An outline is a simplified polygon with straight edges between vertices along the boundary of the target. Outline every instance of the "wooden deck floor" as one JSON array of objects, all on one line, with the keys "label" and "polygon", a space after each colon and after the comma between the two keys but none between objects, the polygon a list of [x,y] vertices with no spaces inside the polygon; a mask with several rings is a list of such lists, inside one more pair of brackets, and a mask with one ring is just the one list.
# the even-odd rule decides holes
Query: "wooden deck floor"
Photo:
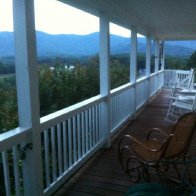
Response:
[{"label": "wooden deck floor", "polygon": [[[112,143],[111,148],[103,150],[99,152],[68,182],[63,185],[60,190],[56,192],[55,196],[66,195],[74,196],[76,195],[83,196],[93,195],[118,196],[124,195],[128,188],[133,184],[123,171],[118,161],[117,152],[117,145],[120,137],[125,134],[129,134],[133,135],[138,138],[143,138],[148,130],[155,127],[158,127],[165,130],[171,125],[169,122],[164,119],[167,111],[169,102],[168,98],[168,90],[164,89],[154,98],[153,98],[139,114],[135,120],[129,122],[125,125],[120,134]],[[194,142],[194,152],[196,152],[196,142]]]}]

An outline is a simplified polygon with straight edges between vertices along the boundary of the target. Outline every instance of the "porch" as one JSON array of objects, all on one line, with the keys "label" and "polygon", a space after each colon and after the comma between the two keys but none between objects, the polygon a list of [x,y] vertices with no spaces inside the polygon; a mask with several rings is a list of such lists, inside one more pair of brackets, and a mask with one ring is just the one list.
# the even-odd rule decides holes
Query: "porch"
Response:
[{"label": "porch", "polygon": [[[162,88],[158,93],[157,96],[153,97],[146,105],[138,114],[135,120],[129,120],[121,129],[119,134],[113,138],[111,147],[108,149],[103,149],[92,157],[89,162],[82,167],[78,172],[55,193],[56,196],[65,195],[123,195],[127,192],[128,188],[134,185],[130,180],[130,179],[124,172],[118,160],[117,144],[121,136],[126,134],[130,134],[140,139],[144,138],[148,131],[152,128],[156,127],[160,128],[168,133],[168,129],[171,125],[171,122],[167,121],[165,118],[168,109],[169,101],[168,97],[170,90]],[[194,138],[193,144],[191,148],[190,154],[194,156],[196,155],[196,138]],[[191,169],[192,176],[195,181],[196,179],[196,163],[194,163]],[[168,184],[172,186],[177,186],[177,184],[172,184],[168,179],[162,184]],[[158,182],[159,178],[154,175],[152,179],[153,182]]]},{"label": "porch", "polygon": [[[111,140],[122,126],[127,126],[135,136],[141,137],[148,127],[156,127],[165,128],[169,125],[163,120],[168,106],[167,90],[160,91],[162,87],[172,85],[177,74],[183,78],[187,76],[187,71],[178,72],[164,70],[165,63],[164,50],[164,41],[176,39],[195,39],[196,25],[193,16],[195,16],[194,0],[188,4],[181,1],[182,5],[178,7],[175,2],[168,6],[169,0],[162,7],[162,1],[152,2],[146,7],[146,1],[133,1],[133,5],[128,1],[119,2],[115,0],[111,7],[111,1],[90,1],[67,0],[62,1],[96,15],[100,21],[100,50],[99,55],[100,65],[100,91],[99,95],[40,118],[39,91],[38,85],[36,39],[35,33],[34,0],[14,0],[13,8],[14,12],[14,27],[15,57],[19,122],[18,127],[2,134],[0,138],[1,168],[1,190],[0,194],[9,196],[14,195],[52,195],[92,157],[96,154],[96,158],[84,175],[75,183],[77,176],[73,177],[71,182],[72,186],[65,185],[57,194],[87,194],[92,195],[93,193],[111,195],[115,192],[121,195],[125,192],[130,184],[130,180],[124,174],[116,158],[116,148],[118,137],[110,148]],[[110,20],[131,29],[130,75],[128,83],[115,89],[110,90],[109,39],[109,26]],[[145,77],[137,78],[137,33],[145,34],[146,38],[146,56]],[[142,107],[146,107],[135,120],[130,121]],[[140,5],[144,6],[141,10],[145,11],[144,20],[138,20],[141,16]],[[153,56],[154,72],[151,74],[151,56]],[[109,146],[109,149],[99,154],[99,150]],[[136,12],[130,15],[132,6],[135,6]],[[150,102],[148,101],[159,93],[158,98]],[[156,14],[148,17],[148,13],[153,14],[155,10],[159,10]],[[173,7],[174,11],[168,12],[168,7]],[[180,18],[177,13],[180,12],[185,11]],[[155,43],[152,50],[152,39]],[[183,10],[184,5],[190,6]],[[186,29],[183,24],[189,25]],[[171,22],[168,29],[168,22]]]}]

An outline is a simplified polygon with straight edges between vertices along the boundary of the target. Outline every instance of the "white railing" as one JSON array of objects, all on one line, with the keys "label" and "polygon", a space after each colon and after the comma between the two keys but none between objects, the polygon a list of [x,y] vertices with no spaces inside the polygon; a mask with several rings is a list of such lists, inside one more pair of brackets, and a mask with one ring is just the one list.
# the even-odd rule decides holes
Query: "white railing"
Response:
[{"label": "white railing", "polygon": [[[110,96],[97,96],[51,114],[40,119],[40,123],[42,152],[42,162],[43,174],[43,195],[50,195],[56,190],[91,156],[105,144],[107,135],[104,127],[106,123],[103,118],[105,105],[109,104],[109,108],[110,129],[109,133],[111,137],[127,119],[131,117],[141,107],[163,86],[163,82],[164,72],[162,71],[156,74],[152,74],[149,78],[145,77],[138,79],[135,84],[127,84],[111,91]],[[25,145],[31,143],[31,129],[22,129],[18,128],[1,135],[0,144],[0,151],[2,155],[2,169],[4,172],[5,193],[1,194],[12,195],[23,195],[23,191],[25,188],[23,185],[23,171],[22,167],[25,160],[25,153],[31,150],[29,146]]]},{"label": "white railing", "polygon": [[110,115],[111,131],[112,133],[116,131],[123,122],[127,120],[130,116],[134,114],[133,104],[134,94],[134,85],[130,84],[125,84],[127,85],[124,85],[111,91],[110,100],[110,107],[111,111]]},{"label": "white railing", "polygon": [[44,194],[49,195],[55,191],[57,187],[69,177],[83,162],[89,158],[89,156],[96,152],[96,150],[102,146],[104,142],[104,134],[102,131],[101,119],[102,105],[104,103],[105,97],[97,96],[63,110],[47,116],[41,119],[42,133],[43,142],[42,140],[44,171],[43,175],[44,177]]},{"label": "white railing", "polygon": [[1,183],[3,178],[2,174],[3,175],[4,173],[4,184],[5,188],[1,187],[0,191],[0,195],[17,195],[15,196],[23,195],[23,180],[22,165],[22,161],[25,157],[25,153],[28,149],[25,143],[29,143],[29,137],[31,130],[31,129],[16,128],[15,130],[10,131],[3,134],[1,134],[0,141],[0,147],[1,157],[0,162],[1,176]]},{"label": "white railing", "polygon": [[[165,71],[164,78],[164,86],[169,87],[174,87],[177,83],[183,85],[184,83],[188,83],[190,79],[190,83],[191,82],[193,83],[189,85],[193,85],[194,79],[194,74],[192,77],[191,73],[192,74],[191,70],[165,70],[164,73]],[[191,77],[193,78],[190,78]]]},{"label": "white railing", "polygon": [[[148,79],[145,78],[147,77],[143,77],[143,78],[138,79],[136,85],[136,109],[138,109],[146,103],[148,99],[150,94],[149,95]],[[149,80],[151,78],[150,76]]]}]

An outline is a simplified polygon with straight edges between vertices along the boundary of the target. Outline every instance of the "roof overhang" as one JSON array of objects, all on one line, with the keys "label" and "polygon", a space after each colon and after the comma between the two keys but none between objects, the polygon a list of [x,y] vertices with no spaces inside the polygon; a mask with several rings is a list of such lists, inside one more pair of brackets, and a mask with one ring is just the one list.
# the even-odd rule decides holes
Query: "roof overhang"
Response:
[{"label": "roof overhang", "polygon": [[99,16],[104,13],[108,17],[111,22],[118,24],[129,29],[135,28],[139,34],[150,35],[161,40],[196,40],[196,0],[59,0],[65,3],[90,13],[94,15]]}]

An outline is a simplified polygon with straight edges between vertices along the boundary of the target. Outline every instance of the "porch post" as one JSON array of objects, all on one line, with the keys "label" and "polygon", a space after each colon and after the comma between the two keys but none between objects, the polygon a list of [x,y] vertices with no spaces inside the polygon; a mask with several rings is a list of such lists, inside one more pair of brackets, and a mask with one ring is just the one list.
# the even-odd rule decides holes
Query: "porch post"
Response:
[{"label": "porch post", "polygon": [[131,100],[132,104],[131,104],[133,109],[133,113],[135,116],[136,110],[136,79],[137,75],[136,77],[137,71],[137,33],[135,29],[132,29],[131,32],[131,54],[130,59],[131,57],[130,64],[130,83],[134,84],[134,88],[132,92],[132,98]]},{"label": "porch post", "polygon": [[150,75],[151,61],[151,37],[149,36],[147,36],[146,45],[146,77],[149,77]]},{"label": "porch post", "polygon": [[102,124],[102,132],[104,135],[105,140],[106,138],[106,146],[110,148],[111,142],[110,132],[111,130],[110,111],[110,67],[109,62],[110,56],[109,52],[110,50],[110,46],[109,27],[109,21],[105,15],[103,13],[100,17],[100,94],[106,96],[106,100],[103,105],[102,110],[101,120]]},{"label": "porch post", "polygon": [[156,39],[155,42],[155,73],[158,73],[159,69],[159,40]]},{"label": "porch post", "polygon": [[155,70],[156,76],[155,77],[156,87],[155,85],[156,89],[156,93],[158,91],[159,87],[159,74],[158,76],[159,68],[159,41],[157,38],[155,41]]},{"label": "porch post", "polygon": [[165,44],[163,40],[161,44],[162,44],[162,53],[161,58],[162,56],[161,61],[161,70],[164,70],[165,68]]},{"label": "porch post", "polygon": [[151,61],[151,37],[149,36],[147,36],[146,45],[146,75],[147,79],[146,90],[147,101],[149,99],[150,95],[150,77]]},{"label": "porch post", "polygon": [[38,77],[37,74],[36,51],[35,25],[34,22],[34,0],[13,0],[14,26],[15,53],[16,80],[17,86],[18,109],[19,117],[19,126],[22,127],[31,128],[32,130],[31,137],[29,138],[32,145],[32,149],[27,149],[25,158],[23,161],[23,175],[24,195],[43,195],[43,188],[41,150],[40,118],[39,107]]}]

